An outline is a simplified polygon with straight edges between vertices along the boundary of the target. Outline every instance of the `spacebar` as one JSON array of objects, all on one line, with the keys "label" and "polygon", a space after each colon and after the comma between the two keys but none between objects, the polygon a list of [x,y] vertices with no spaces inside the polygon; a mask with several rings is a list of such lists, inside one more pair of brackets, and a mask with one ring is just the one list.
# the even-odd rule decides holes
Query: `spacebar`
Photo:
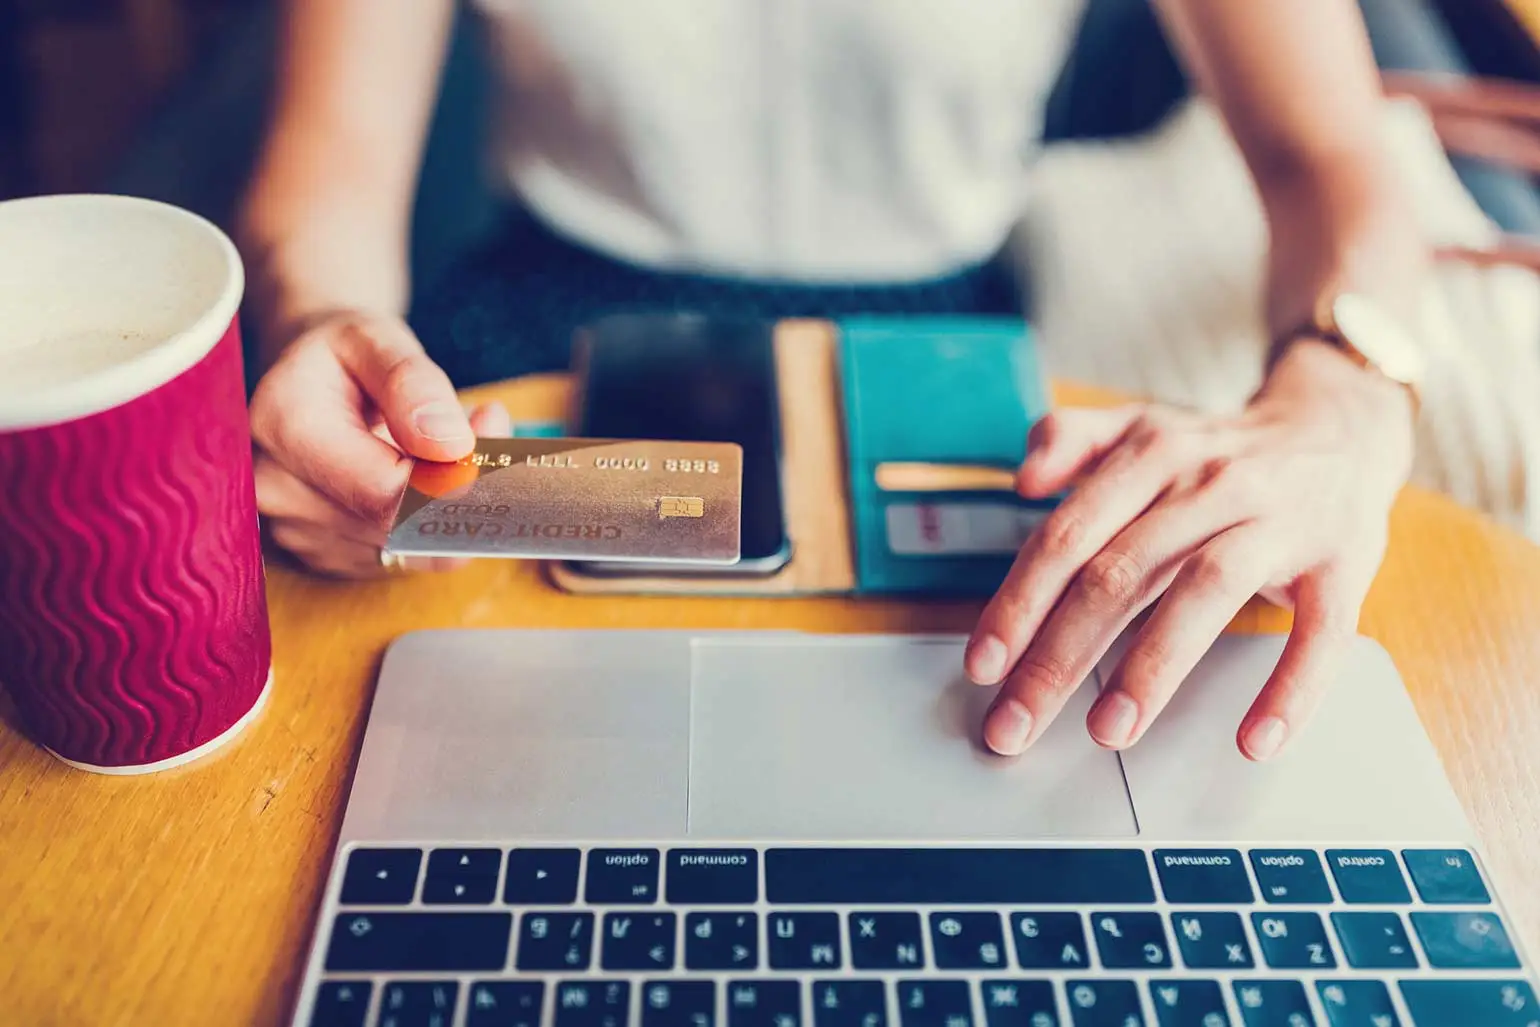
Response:
[{"label": "spacebar", "polygon": [[771,848],[765,854],[767,900],[780,904],[992,903],[1152,903],[1155,895],[1147,858],[1140,849],[970,848]]}]

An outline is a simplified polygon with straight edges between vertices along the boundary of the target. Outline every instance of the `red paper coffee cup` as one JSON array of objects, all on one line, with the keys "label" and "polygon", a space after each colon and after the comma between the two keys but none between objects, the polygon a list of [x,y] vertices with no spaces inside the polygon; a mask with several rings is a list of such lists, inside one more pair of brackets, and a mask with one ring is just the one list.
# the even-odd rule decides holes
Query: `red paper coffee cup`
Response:
[{"label": "red paper coffee cup", "polygon": [[237,318],[244,280],[237,252],[220,230],[190,213],[159,203],[113,196],[63,196],[0,202],[0,685],[11,694],[28,734],[69,764],[105,773],[140,773],[185,763],[227,742],[257,715],[270,684],[270,643]]}]

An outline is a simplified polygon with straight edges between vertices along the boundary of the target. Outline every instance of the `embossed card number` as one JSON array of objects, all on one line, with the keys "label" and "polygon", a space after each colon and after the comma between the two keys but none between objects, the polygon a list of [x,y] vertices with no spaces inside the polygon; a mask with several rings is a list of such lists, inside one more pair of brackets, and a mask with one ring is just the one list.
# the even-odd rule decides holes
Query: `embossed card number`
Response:
[{"label": "embossed card number", "polygon": [[473,454],[455,463],[418,462],[396,512],[386,551],[405,556],[423,555],[717,564],[732,564],[738,561],[741,516],[742,454],[739,446],[723,443],[547,438],[479,439]]}]

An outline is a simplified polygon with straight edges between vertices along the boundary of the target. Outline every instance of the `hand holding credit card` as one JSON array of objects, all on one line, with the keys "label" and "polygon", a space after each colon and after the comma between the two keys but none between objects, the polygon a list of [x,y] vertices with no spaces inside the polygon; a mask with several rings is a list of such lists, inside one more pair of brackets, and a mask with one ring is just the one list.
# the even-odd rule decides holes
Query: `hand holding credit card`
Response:
[{"label": "hand holding credit card", "polygon": [[481,438],[470,456],[453,463],[417,462],[393,519],[385,550],[396,556],[452,556],[685,563],[728,566],[739,561],[742,496],[742,450],[738,444],[569,438]]}]

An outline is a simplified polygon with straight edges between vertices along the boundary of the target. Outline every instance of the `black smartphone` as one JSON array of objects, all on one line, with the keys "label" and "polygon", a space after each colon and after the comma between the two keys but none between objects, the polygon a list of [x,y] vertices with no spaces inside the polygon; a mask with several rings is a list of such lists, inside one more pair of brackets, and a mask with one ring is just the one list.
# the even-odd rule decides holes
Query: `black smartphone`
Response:
[{"label": "black smartphone", "polygon": [[[573,365],[578,384],[576,431],[582,437],[721,442],[737,443],[743,450],[741,561],[722,568],[650,565],[646,570],[699,575],[767,575],[780,569],[790,560],[791,544],[784,517],[780,409],[775,363],[773,326],[767,322],[684,313],[614,315],[578,329],[574,342]],[[638,574],[638,565],[585,562],[578,566],[587,573]]]}]

